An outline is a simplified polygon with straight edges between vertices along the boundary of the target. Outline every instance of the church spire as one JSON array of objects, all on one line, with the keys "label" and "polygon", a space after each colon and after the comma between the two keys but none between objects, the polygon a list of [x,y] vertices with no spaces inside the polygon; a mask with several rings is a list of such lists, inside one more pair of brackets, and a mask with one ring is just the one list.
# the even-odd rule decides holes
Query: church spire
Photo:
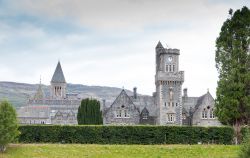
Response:
[{"label": "church spire", "polygon": [[60,62],[59,60],[55,71],[52,78],[51,82],[54,83],[66,83],[66,82],[61,66]]},{"label": "church spire", "polygon": [[40,81],[39,86],[34,96],[35,101],[36,100],[40,100],[44,98],[44,93],[42,89],[41,79],[41,75],[40,77]]}]

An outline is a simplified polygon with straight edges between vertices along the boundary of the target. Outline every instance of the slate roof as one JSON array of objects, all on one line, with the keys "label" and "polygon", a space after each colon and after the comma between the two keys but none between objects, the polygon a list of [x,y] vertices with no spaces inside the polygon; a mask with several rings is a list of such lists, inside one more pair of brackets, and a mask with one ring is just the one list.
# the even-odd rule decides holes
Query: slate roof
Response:
[{"label": "slate roof", "polygon": [[156,47],[157,48],[164,48],[162,45],[160,41],[159,41]]},{"label": "slate roof", "polygon": [[140,112],[138,108],[134,103],[132,100],[132,98],[128,96],[128,95],[124,89],[120,92],[120,93],[112,103],[112,104],[108,106],[109,107],[106,106],[104,106],[108,108],[105,109],[103,110],[103,114],[106,114],[112,107],[121,96],[125,96],[125,97],[129,98],[129,104],[131,104],[136,107],[136,109]]},{"label": "slate roof", "polygon": [[50,109],[49,107],[44,105],[39,105],[41,106],[29,106],[21,107],[21,108],[17,110],[17,113],[18,117],[35,118],[49,118],[50,116]]},{"label": "slate roof", "polygon": [[61,67],[60,60],[57,65],[56,69],[53,75],[51,82],[54,83],[66,83],[66,81]]},{"label": "slate roof", "polygon": [[195,113],[196,110],[202,105],[205,98],[210,96],[212,97],[210,93],[208,91],[207,93],[199,97],[184,97],[182,98],[183,102],[183,109],[184,109],[183,111],[187,112],[188,115],[190,110],[191,108],[191,112],[194,113]]},{"label": "slate roof", "polygon": [[146,108],[147,111],[148,109],[149,115],[150,116],[156,116],[156,111],[157,109],[155,103],[154,105],[154,100],[152,96],[137,96],[136,100],[133,96],[128,96],[125,90],[122,90],[121,92],[114,101],[110,104],[108,106],[107,102],[105,107],[108,107],[104,110],[104,114],[106,114],[112,106],[121,95],[127,95],[125,96],[129,97],[129,102],[134,105],[138,109],[141,114],[142,110]]}]

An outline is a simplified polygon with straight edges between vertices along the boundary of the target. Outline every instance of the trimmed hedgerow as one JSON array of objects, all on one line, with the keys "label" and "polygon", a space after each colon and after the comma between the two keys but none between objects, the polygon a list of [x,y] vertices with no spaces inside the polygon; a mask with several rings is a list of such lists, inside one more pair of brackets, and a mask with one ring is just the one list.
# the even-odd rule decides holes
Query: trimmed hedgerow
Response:
[{"label": "trimmed hedgerow", "polygon": [[232,127],[202,127],[170,126],[90,126],[71,126],[49,125],[26,125],[18,127],[21,132],[21,134],[19,138],[19,142],[26,143],[70,143],[93,144],[196,144],[199,142],[203,143],[226,144],[231,144],[233,139],[233,135],[234,133]]}]

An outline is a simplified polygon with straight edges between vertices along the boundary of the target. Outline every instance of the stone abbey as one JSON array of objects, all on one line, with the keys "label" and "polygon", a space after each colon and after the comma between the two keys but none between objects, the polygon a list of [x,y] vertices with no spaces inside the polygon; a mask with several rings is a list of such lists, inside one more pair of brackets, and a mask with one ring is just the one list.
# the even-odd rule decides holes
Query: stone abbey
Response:
[{"label": "stone abbey", "polygon": [[[176,49],[165,49],[159,41],[155,49],[155,50],[156,69],[155,82],[156,93],[155,91],[152,96],[137,95],[137,88],[134,88],[132,96],[129,96],[124,89],[118,95],[115,100],[109,101],[104,98],[100,98],[102,105],[100,110],[103,112],[103,121],[104,125],[136,125],[140,124],[161,125],[186,125],[209,126],[220,126],[221,124],[214,115],[215,105],[215,101],[209,92],[199,97],[189,97],[186,88],[182,90],[182,85],[184,81],[184,71],[179,71],[179,60],[180,50]],[[18,116],[20,123],[27,124],[38,124],[42,123],[47,124],[77,124],[77,110],[80,104],[81,98],[79,98],[77,94],[66,94],[66,83],[61,66],[59,61],[51,81],[51,95],[46,98],[43,93],[40,85],[36,94],[28,101],[28,105],[19,109],[18,112]]]}]

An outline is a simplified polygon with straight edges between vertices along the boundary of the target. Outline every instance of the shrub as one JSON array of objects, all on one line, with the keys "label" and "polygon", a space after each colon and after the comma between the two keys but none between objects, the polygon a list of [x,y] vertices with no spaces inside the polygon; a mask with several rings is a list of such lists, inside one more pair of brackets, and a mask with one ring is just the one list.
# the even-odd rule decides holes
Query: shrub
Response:
[{"label": "shrub", "polygon": [[250,134],[249,129],[243,129],[245,130],[243,142],[242,142],[239,155],[239,158],[249,158],[250,156]]},{"label": "shrub", "polygon": [[16,113],[15,110],[9,102],[5,101],[1,101],[0,104],[0,152],[4,152],[6,148],[6,145],[15,139],[18,135],[19,134],[18,129],[18,125],[16,117]]},{"label": "shrub", "polygon": [[207,143],[228,144],[232,144],[233,134],[233,129],[230,127],[212,127],[208,128],[204,127],[191,127],[169,126],[107,126],[91,125],[71,126],[49,125],[27,125],[23,126],[20,126],[19,129],[22,133],[19,138],[19,141],[25,143],[71,143],[94,144],[197,144],[198,142]]}]

